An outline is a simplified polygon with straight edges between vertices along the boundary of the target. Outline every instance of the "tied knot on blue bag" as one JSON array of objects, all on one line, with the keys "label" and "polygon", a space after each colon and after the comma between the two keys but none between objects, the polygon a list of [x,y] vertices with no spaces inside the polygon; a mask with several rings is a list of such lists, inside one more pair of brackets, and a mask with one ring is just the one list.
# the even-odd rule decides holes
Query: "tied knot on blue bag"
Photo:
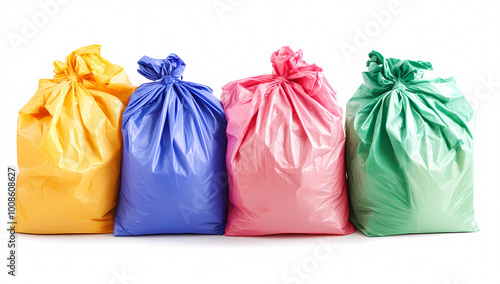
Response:
[{"label": "tied knot on blue bag", "polygon": [[168,76],[164,76],[159,82],[160,82],[165,85],[167,84],[179,82],[177,81],[182,80],[182,76],[178,76],[166,75]]},{"label": "tied knot on blue bag", "polygon": [[403,60],[392,58],[385,59],[379,52],[373,51],[369,54],[369,59],[367,62],[368,72],[365,72],[365,78],[369,80],[364,82],[371,88],[375,94],[381,94],[395,90],[405,90],[414,81],[422,79],[425,71],[432,70],[432,64],[429,62],[407,60]]},{"label": "tied knot on blue bag", "polygon": [[182,59],[177,55],[172,53],[165,59],[155,59],[147,56],[143,56],[138,62],[139,66],[138,72],[146,78],[151,80],[160,82],[163,84],[168,84],[177,82],[183,79],[182,75],[184,71],[186,65]]}]

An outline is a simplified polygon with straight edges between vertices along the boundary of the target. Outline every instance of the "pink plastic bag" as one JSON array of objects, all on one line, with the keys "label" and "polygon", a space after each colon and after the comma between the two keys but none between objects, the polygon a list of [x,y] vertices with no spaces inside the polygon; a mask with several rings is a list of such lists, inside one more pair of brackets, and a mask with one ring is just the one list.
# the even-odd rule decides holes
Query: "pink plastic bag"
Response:
[{"label": "pink plastic bag", "polygon": [[342,110],[336,100],[336,93],[327,82],[319,67],[314,64],[310,65],[302,60],[302,51],[294,52],[288,47],[284,47],[272,54],[273,75],[263,75],[234,81],[223,87],[222,100],[228,124],[227,128],[228,148],[226,159],[229,183],[229,202],[226,235],[243,236],[289,233],[328,234],[348,234],[354,232],[354,228],[348,220],[349,213],[344,160],[344,147],[345,139],[342,123]]}]

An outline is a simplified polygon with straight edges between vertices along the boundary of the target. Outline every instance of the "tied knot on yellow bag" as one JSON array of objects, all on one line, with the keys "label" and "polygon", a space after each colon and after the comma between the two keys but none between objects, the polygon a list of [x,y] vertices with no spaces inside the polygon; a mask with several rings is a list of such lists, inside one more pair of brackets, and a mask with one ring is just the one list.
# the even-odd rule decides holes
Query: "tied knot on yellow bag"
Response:
[{"label": "tied knot on yellow bag", "polygon": [[18,129],[18,162],[20,172],[16,190],[17,194],[16,220],[18,224],[18,232],[47,234],[56,233],[104,233],[112,231],[114,213],[119,183],[122,144],[121,131],[121,117],[130,96],[135,91],[123,69],[100,56],[100,45],[91,45],[71,52],[66,58],[66,62],[54,61],[54,79],[41,79],[36,93],[31,99],[19,112]]}]

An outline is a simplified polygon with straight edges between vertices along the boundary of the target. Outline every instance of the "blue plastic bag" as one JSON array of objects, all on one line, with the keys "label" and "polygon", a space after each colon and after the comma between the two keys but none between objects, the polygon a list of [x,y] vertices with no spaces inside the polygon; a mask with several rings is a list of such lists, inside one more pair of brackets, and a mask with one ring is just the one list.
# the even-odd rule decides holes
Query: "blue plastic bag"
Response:
[{"label": "blue plastic bag", "polygon": [[209,87],[191,82],[182,81],[182,74],[186,65],[176,54],[170,54],[167,59],[161,60],[144,56],[140,59],[138,72],[153,82],[143,84],[133,94],[123,116],[123,148],[121,185],[114,227],[114,236],[177,233],[223,234],[225,229],[227,200],[227,176],[225,163],[226,143],[226,122],[222,106]]}]

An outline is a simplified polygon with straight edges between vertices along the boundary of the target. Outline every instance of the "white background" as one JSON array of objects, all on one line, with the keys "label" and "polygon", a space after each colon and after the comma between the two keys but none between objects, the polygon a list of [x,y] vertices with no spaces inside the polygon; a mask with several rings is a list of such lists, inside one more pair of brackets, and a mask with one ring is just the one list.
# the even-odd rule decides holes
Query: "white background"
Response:
[{"label": "white background", "polygon": [[[240,0],[156,1],[71,1],[60,3],[48,13],[40,4],[51,0],[29,1],[2,0],[0,5],[1,25],[0,79],[1,169],[4,175],[0,203],[1,242],[0,283],[349,283],[423,283],[427,284],[500,283],[500,189],[499,185],[500,137],[500,71],[500,6],[498,1],[401,1],[389,7],[389,1],[260,1]],[[358,232],[348,236],[281,236],[250,238],[180,235],[116,238],[111,235],[75,235],[53,236],[18,235],[18,277],[7,276],[6,259],[7,253],[6,166],[16,164],[16,114],[35,92],[40,78],[52,78],[53,60],[61,60],[73,50],[89,44],[102,44],[102,56],[114,63],[123,66],[136,86],[146,81],[136,72],[136,62],[143,55],[164,58],[171,52],[177,53],[187,64],[184,79],[210,85],[218,97],[223,85],[232,80],[271,72],[270,54],[284,45],[304,50],[305,60],[323,67],[330,84],[338,91],[339,101],[343,107],[362,81],[360,72],[364,71],[368,53],[373,49],[388,57],[423,60],[432,62],[438,76],[454,76],[459,87],[477,111],[475,142],[475,202],[476,216],[481,232],[464,234],[439,234],[368,238]],[[27,21],[34,24],[37,31],[22,34]],[[25,38],[20,42],[10,42],[15,36]],[[298,275],[296,268],[305,273]],[[347,46],[352,53],[345,53]]]}]

